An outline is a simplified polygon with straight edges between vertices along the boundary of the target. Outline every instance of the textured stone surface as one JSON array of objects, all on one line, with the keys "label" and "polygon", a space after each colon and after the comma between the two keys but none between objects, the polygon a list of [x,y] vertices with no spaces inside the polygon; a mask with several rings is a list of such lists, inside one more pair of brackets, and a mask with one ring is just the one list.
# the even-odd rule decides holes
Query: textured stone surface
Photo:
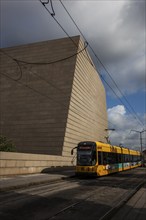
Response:
[{"label": "textured stone surface", "polygon": [[[72,158],[70,154],[72,148],[76,146],[78,142],[87,140],[96,141],[105,141],[107,122],[106,101],[104,88],[97,72],[86,50],[77,54],[76,53],[83,49],[84,45],[79,36],[72,38],[75,44],[68,38],[43,42],[3,49],[4,52],[8,54],[0,53],[1,59],[0,67],[2,75],[0,75],[0,134],[6,136],[16,144],[17,151],[23,153],[29,153],[28,155],[38,154],[48,155],[47,161],[50,155],[55,155],[58,157],[55,160],[43,165],[45,167],[55,163],[63,165],[71,164]],[[5,167],[19,167],[20,162],[10,161]],[[36,163],[32,161],[32,167],[40,167],[40,161],[44,159],[35,158]],[[76,55],[66,60],[49,64],[38,65],[44,63],[53,62],[74,55]],[[19,62],[19,66],[10,56],[16,59],[29,62],[27,63]],[[28,164],[31,168],[31,162],[27,161],[24,167]],[[5,164],[4,160],[2,163]],[[21,72],[19,67],[21,67]]]}]

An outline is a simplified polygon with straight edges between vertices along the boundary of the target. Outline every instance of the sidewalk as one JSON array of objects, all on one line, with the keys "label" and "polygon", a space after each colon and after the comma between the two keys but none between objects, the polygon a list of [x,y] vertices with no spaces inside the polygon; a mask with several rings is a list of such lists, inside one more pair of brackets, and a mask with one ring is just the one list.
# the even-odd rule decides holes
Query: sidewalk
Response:
[{"label": "sidewalk", "polygon": [[45,173],[43,173],[23,175],[10,176],[0,177],[0,191],[5,191],[10,190],[27,187],[29,186],[42,184],[43,183],[52,182],[71,177],[75,175],[75,168],[73,167],[59,167],[61,168],[57,168],[47,169]]},{"label": "sidewalk", "polygon": [[119,211],[115,214],[111,220],[127,220],[131,219],[136,220],[145,220],[146,212],[146,183],[144,186],[133,195],[131,199],[129,199]]}]

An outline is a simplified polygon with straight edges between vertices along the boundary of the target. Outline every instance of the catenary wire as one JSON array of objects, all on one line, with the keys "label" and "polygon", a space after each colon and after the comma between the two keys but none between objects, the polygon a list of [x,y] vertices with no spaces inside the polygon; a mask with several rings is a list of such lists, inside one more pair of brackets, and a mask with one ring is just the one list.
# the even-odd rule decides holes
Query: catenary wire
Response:
[{"label": "catenary wire", "polygon": [[[52,17],[58,25],[68,37],[77,48],[78,48],[78,44],[76,44],[76,43],[72,38],[71,36],[70,38],[70,36],[64,28],[60,23],[55,17],[55,11],[53,15],[52,14],[46,6],[45,4],[42,4],[44,3],[40,0],[38,0],[43,6]],[[90,60],[88,55],[87,53],[87,57],[84,55],[88,61],[89,61],[92,66],[93,66],[93,64],[91,60],[91,58]],[[49,3],[48,1],[47,5],[48,3]]]},{"label": "catenary wire", "polygon": [[[51,14],[47,7],[43,4],[42,4],[45,8],[48,12],[53,18],[64,32],[69,38],[73,43],[74,45],[75,43],[73,40],[63,27],[55,17],[51,15]],[[124,102],[121,100],[120,96],[117,95],[115,91],[114,93],[116,96],[124,106],[125,106]],[[105,79],[104,78],[104,82],[106,82],[106,83],[109,87],[111,90],[111,87]],[[130,109],[126,106],[127,109],[129,113],[131,113]],[[80,31],[81,35],[85,38],[83,39],[86,39],[84,35],[83,35],[81,31]],[[90,63],[91,65],[91,61],[89,61],[89,59],[88,60]],[[89,45],[92,50],[93,50],[90,45]],[[95,53],[96,57],[97,58],[98,58],[96,54]],[[39,0],[41,3],[42,3],[41,0]],[[138,122],[143,123],[141,121]],[[112,91],[114,91],[113,88]],[[62,1],[61,3],[63,4]],[[75,20],[74,23],[75,25]],[[80,30],[79,28],[77,29]],[[93,65],[92,66],[95,68]],[[73,21],[73,18],[72,19]],[[77,25],[76,26],[77,28]],[[100,75],[101,77],[101,74]],[[103,77],[102,78],[103,80]]]},{"label": "catenary wire", "polygon": [[67,57],[65,57],[61,59],[48,62],[30,62],[18,59],[15,58],[6,53],[4,50],[0,49],[0,53],[1,52],[5,54],[14,60],[17,64],[17,66],[19,62],[20,64],[20,62],[25,64],[40,65],[45,65],[52,64],[63,61],[67,60],[81,53],[87,48],[88,44],[89,43],[85,42],[84,48],[79,51],[78,52],[71,55]]},{"label": "catenary wire", "polygon": [[[116,82],[111,75],[103,63],[99,58],[92,47],[91,47],[90,43],[89,46],[94,55],[100,64],[101,64],[105,71],[109,76],[112,81],[120,93],[123,97],[127,104],[129,105],[138,121],[144,126],[144,125],[137,115],[134,109],[131,104],[130,104],[128,100],[119,87]],[[61,4],[72,21],[80,33],[86,41],[87,41],[87,40],[83,33],[78,26],[70,14],[65,6],[62,2],[63,1],[59,0]],[[112,93],[114,91],[108,83],[106,81],[103,77],[102,78],[107,85],[108,85],[110,89],[112,89]],[[123,102],[120,103],[122,103],[125,106],[124,102],[121,99],[118,95],[119,100]],[[126,107],[130,113],[132,112],[127,107],[127,106]],[[116,92],[113,93],[117,96]]]},{"label": "catenary wire", "polygon": [[[57,23],[65,33],[75,45],[75,42],[73,40],[65,30],[61,24],[59,22],[54,16],[52,16]],[[125,105],[123,101],[122,102],[120,96],[117,95],[115,91],[114,93],[116,96],[125,107]],[[104,80],[111,90],[111,87],[105,79]],[[46,5],[43,5],[48,12],[49,12],[50,16],[51,14],[48,10],[47,7],[44,6]],[[129,113],[132,113],[128,107],[126,106],[127,109]],[[90,63],[91,64],[92,64],[89,60],[88,58],[88,60]],[[96,68],[92,65],[94,68],[94,69]],[[112,91],[114,91],[113,88]],[[142,122],[140,121],[139,121],[140,123]],[[136,116],[135,118],[137,118]]]}]

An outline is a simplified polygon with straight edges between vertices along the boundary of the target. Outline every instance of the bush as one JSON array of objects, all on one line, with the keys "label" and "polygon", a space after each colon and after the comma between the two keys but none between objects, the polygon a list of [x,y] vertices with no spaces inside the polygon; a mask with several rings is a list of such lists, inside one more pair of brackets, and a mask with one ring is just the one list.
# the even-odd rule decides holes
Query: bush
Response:
[{"label": "bush", "polygon": [[7,138],[2,136],[0,136],[0,151],[9,152],[15,152],[16,151],[16,147],[12,142],[11,140],[7,140]]}]

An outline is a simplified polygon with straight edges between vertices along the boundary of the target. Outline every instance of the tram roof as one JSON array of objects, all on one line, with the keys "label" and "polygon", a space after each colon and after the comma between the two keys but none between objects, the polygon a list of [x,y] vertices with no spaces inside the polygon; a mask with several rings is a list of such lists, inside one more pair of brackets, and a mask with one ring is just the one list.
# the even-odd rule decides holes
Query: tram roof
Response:
[{"label": "tram roof", "polygon": [[138,151],[132,150],[128,148],[117,146],[112,145],[110,144],[97,141],[96,144],[99,150],[105,151],[108,152],[113,152],[118,153],[129,154],[140,155],[140,152]]}]

